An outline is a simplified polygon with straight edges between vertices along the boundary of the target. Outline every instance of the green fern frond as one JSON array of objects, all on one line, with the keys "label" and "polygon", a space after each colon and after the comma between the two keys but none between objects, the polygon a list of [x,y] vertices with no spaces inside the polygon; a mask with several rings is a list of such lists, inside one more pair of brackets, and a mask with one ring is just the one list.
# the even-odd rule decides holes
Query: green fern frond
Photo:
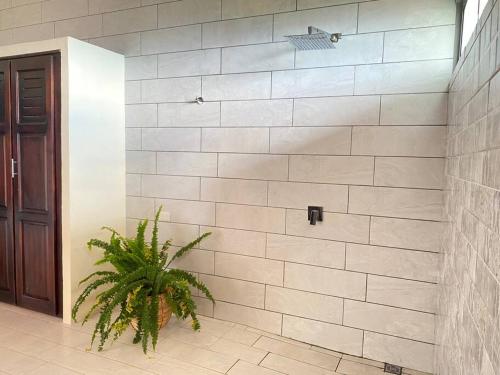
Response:
[{"label": "green fern frond", "polygon": [[167,264],[167,267],[176,259],[181,257],[196,246],[197,245],[205,238],[212,234],[210,233],[212,232],[207,232],[202,235],[195,240],[186,245],[176,252],[176,253]]}]

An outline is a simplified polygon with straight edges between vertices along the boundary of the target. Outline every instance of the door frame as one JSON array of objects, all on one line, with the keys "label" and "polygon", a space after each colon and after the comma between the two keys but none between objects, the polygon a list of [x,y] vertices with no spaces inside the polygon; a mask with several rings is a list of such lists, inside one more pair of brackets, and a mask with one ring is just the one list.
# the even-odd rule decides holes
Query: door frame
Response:
[{"label": "door frame", "polygon": [[0,177],[5,182],[5,214],[6,236],[4,243],[6,247],[5,252],[5,257],[6,274],[8,289],[4,289],[0,290],[0,294],[3,302],[16,304],[16,282],[15,259],[14,213],[13,183],[11,166],[12,150],[12,138],[11,109],[12,105],[11,100],[11,77],[10,60],[0,60],[0,65],[4,65],[2,69],[4,75],[3,86],[4,103],[4,119],[3,124],[5,128],[4,141],[4,175]]}]

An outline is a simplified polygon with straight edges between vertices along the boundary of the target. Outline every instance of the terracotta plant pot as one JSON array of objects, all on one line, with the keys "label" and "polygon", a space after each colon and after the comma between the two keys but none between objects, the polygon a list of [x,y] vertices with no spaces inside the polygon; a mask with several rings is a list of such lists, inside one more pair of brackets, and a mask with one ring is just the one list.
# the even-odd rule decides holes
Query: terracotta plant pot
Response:
[{"label": "terracotta plant pot", "polygon": [[[166,326],[171,318],[172,314],[172,311],[166,300],[164,295],[163,294],[159,296],[159,301],[158,305],[159,309],[158,314],[158,325],[159,329],[160,329]],[[137,331],[138,329],[138,321],[135,317],[130,323],[133,328]]]}]

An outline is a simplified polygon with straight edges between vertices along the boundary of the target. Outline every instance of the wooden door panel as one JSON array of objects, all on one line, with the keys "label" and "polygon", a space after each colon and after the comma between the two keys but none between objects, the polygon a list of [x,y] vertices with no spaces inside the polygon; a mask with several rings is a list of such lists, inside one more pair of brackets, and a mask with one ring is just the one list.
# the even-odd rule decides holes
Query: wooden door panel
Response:
[{"label": "wooden door panel", "polygon": [[40,247],[49,248],[54,246],[51,242],[50,229],[48,225],[44,223],[37,223],[24,220],[21,225],[21,236],[24,242],[22,247],[23,251],[20,255],[19,261],[25,271],[22,276],[23,282],[23,297],[28,299],[31,304],[31,299],[48,301],[48,297],[51,293],[50,288],[54,276],[47,267],[40,267],[40,265],[49,264],[53,262],[53,252],[38,251]]},{"label": "wooden door panel", "polygon": [[11,121],[10,117],[11,107],[10,102],[11,98],[10,93],[10,61],[0,61],[0,301],[15,303],[15,270],[14,247],[13,236],[14,232],[13,225],[13,210],[12,189],[11,166]]},{"label": "wooden door panel", "polygon": [[57,215],[55,161],[55,114],[54,57],[49,55],[11,60],[12,101],[15,105],[12,112],[13,152],[17,165],[17,176],[14,180],[15,197],[14,202],[17,304],[47,313],[57,314],[56,251],[56,221]]},{"label": "wooden door panel", "polygon": [[15,299],[14,265],[12,235],[12,225],[7,218],[0,218],[0,301],[13,303]]},{"label": "wooden door panel", "polygon": [[[47,140],[45,134],[36,134],[28,133],[18,138],[18,143],[17,147],[19,151],[17,161],[19,170],[18,187],[18,209],[23,212],[38,212],[43,214],[47,214],[49,209],[51,196],[48,191],[48,184],[50,176],[47,175],[47,171],[51,169],[48,163],[46,152],[47,146]],[[26,168],[21,170],[21,166],[29,166],[29,174]]]}]

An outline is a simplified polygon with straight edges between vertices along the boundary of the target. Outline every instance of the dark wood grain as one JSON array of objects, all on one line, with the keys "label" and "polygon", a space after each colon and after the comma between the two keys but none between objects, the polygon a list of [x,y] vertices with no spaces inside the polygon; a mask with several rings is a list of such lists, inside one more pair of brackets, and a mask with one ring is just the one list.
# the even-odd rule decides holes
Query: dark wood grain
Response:
[{"label": "dark wood grain", "polygon": [[0,61],[0,301],[14,303],[15,301],[15,266],[14,249],[13,208],[11,165],[12,148],[11,147],[11,124],[10,117],[11,107],[10,84],[10,61]]},{"label": "dark wood grain", "polygon": [[13,182],[14,200],[14,216],[16,275],[16,299],[18,305],[50,314],[57,314],[58,274],[57,247],[57,191],[56,162],[56,95],[54,71],[54,56],[45,55],[11,60],[11,100],[13,104],[11,120],[12,124],[12,154],[17,163],[17,175]]}]

